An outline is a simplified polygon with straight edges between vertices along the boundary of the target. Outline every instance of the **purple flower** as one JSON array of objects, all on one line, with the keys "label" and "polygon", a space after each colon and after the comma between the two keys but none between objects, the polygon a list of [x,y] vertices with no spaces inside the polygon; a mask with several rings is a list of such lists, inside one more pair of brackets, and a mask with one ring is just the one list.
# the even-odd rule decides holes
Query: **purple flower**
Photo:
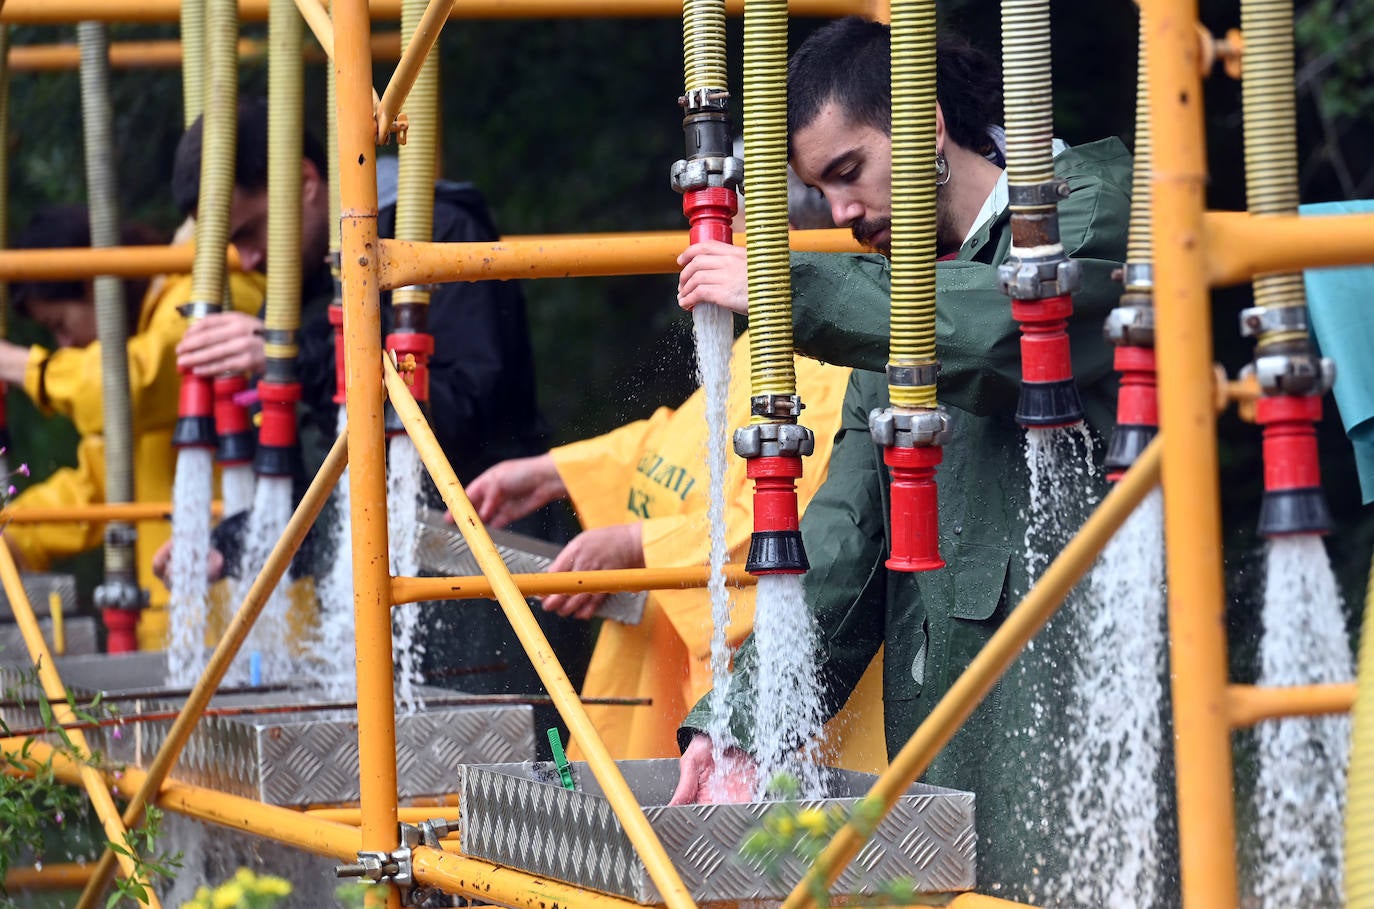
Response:
[{"label": "purple flower", "polygon": [[63,823],[64,819],[64,814],[60,810],[55,813],[54,820],[59,825]]},{"label": "purple flower", "polygon": [[22,463],[19,467],[17,472],[22,475],[26,477],[30,477],[30,469],[27,463]]},{"label": "purple flower", "polygon": [[122,729],[118,726],[113,726],[111,732],[113,739],[118,740],[122,740]]},{"label": "purple flower", "polygon": [[12,496],[16,494],[17,488],[13,485],[9,485],[6,493],[8,496]]}]

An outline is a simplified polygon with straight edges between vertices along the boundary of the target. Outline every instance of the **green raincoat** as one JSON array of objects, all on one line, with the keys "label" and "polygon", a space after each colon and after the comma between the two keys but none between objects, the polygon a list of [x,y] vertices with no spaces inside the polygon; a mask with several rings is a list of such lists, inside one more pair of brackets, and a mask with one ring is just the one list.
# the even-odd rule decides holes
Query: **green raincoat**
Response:
[{"label": "green raincoat", "polygon": [[[1020,380],[1018,328],[997,285],[996,266],[1010,255],[1009,213],[1003,210],[965,243],[957,258],[937,265],[937,355],[940,361],[938,399],[950,412],[953,435],[937,473],[943,570],[913,574],[885,570],[888,547],[888,474],[866,426],[870,410],[886,406],[890,271],[886,258],[874,255],[794,254],[792,272],[796,345],[800,353],[854,368],[827,480],[803,516],[802,531],[812,568],[806,578],[807,601],[821,633],[819,660],[828,716],[838,710],[881,644],[885,644],[884,713],[889,756],[897,752],[1028,588],[1025,548],[1028,477],[1021,430],[1013,420]],[[1005,731],[1033,724],[1046,694],[1024,678],[999,684],[930,767],[926,782],[976,792],[980,891],[1008,898],[1036,891],[1047,841],[1062,818],[1047,818],[1052,828],[1031,830],[1011,809],[1037,775],[1031,765],[1045,760]],[[1115,405],[1111,347],[1102,336],[1103,321],[1120,296],[1120,283],[1111,276],[1125,257],[1132,156],[1119,140],[1110,139],[1067,150],[1056,159],[1056,173],[1068,181],[1072,194],[1059,205],[1064,249],[1084,267],[1070,330],[1074,369],[1089,422],[1101,436],[1110,427]],[[746,750],[754,740],[749,707],[757,655],[750,640],[735,657],[731,729]],[[685,720],[682,738],[709,725],[709,699],[703,699]],[[1057,663],[1071,678],[1072,660]]]}]

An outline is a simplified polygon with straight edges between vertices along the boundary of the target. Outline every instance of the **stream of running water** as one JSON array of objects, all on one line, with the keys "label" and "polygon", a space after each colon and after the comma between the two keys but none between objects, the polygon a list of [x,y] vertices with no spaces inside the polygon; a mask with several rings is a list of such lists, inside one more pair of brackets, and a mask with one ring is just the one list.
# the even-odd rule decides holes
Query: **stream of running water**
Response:
[{"label": "stream of running water", "polygon": [[[239,678],[247,676],[251,684],[278,684],[295,679],[298,668],[297,650],[302,643],[290,624],[289,577],[284,576],[269,595],[266,603],[252,629],[236,662]],[[258,478],[243,547],[234,599],[235,607],[242,602],[277,542],[282,536],[293,509],[292,481],[290,477],[264,476]],[[251,667],[255,658],[260,671],[244,670],[245,665]]]},{"label": "stream of running water", "polygon": [[251,464],[225,466],[221,472],[223,515],[228,516],[235,515],[249,510],[254,505],[256,477]]},{"label": "stream of running water", "polygon": [[[1343,824],[1351,728],[1348,714],[1271,719],[1257,726],[1258,776],[1254,797],[1256,825],[1250,850],[1258,853],[1252,886],[1255,907],[1343,907]],[[1337,586],[1323,542],[1316,534],[1279,537],[1267,543],[1259,683],[1264,686],[1292,686],[1349,682],[1354,676],[1354,663]]]},{"label": "stream of running water", "polygon": [[[388,451],[387,500],[391,571],[394,576],[415,576],[418,572],[419,522],[425,471],[414,444],[408,435],[401,434],[389,440]],[[396,667],[396,696],[399,711],[407,715],[424,708],[424,700],[418,689],[422,681],[420,670],[426,642],[416,633],[420,611],[419,604],[404,604],[392,607],[393,645]]]},{"label": "stream of running water", "polygon": [[[350,495],[348,470],[346,466],[331,497],[334,518],[329,528],[327,567],[317,582],[319,605],[319,622],[316,634],[316,655],[309,665],[309,674],[313,682],[323,688],[328,697],[341,700],[354,698],[356,686]],[[342,435],[347,429],[346,409],[341,406],[338,410],[336,434]]]},{"label": "stream of running water", "polygon": [[168,686],[182,688],[193,685],[205,666],[207,655],[204,637],[208,614],[208,588],[207,566],[210,550],[210,508],[213,491],[212,450],[204,448],[182,448],[177,455],[173,495],[172,545],[169,572],[170,601],[168,608]]}]

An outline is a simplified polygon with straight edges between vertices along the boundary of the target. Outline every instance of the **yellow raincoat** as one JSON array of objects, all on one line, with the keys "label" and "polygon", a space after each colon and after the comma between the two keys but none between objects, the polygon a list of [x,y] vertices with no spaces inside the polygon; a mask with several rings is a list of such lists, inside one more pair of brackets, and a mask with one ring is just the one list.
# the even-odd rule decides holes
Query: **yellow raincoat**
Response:
[{"label": "yellow raincoat", "polygon": [[[708,496],[709,478],[705,464],[706,424],[704,395],[699,389],[678,409],[661,408],[649,418],[627,425],[602,436],[553,449],[552,457],[585,528],[642,521],[642,542],[646,567],[665,568],[707,564],[709,560]],[[650,698],[649,707],[587,706],[588,714],[615,759],[677,758],[676,730],[689,709],[711,688],[710,641],[712,626],[710,599],[705,589],[650,592],[641,624],[628,625],[606,620],[600,630],[582,691],[584,697]],[[795,384],[806,406],[801,422],[815,432],[815,454],[804,459],[804,476],[796,486],[803,509],[825,478],[850,370],[798,357]],[[839,747],[830,760],[852,769],[873,770],[885,764],[880,684],[867,678],[826,731],[841,730]],[[744,562],[752,530],[753,483],[745,477],[745,461],[731,454],[724,484],[729,561]],[[735,342],[731,360],[731,394],[725,423],[730,431],[749,422],[749,353],[747,332]],[[732,621],[727,640],[736,647],[753,628],[754,592],[753,588],[732,589]],[[881,680],[880,658],[868,673],[873,679]]]},{"label": "yellow raincoat", "polygon": [[[133,442],[135,501],[171,501],[176,456],[170,441],[177,417],[179,382],[174,351],[187,325],[177,308],[190,300],[192,282],[189,274],[157,278],[143,299],[137,326],[128,343]],[[32,347],[23,387],[42,412],[68,416],[80,434],[76,467],[63,468],[19,494],[11,503],[15,508],[80,506],[105,503],[105,471],[100,343],[96,341],[84,347],[49,350],[39,346]],[[75,523],[12,524],[4,530],[5,537],[31,570],[46,570],[52,562],[102,545],[104,524],[95,522]],[[152,556],[170,536],[170,526],[165,520],[139,522],[136,552],[140,584],[151,593],[150,608],[142,614],[137,630],[140,649],[160,649],[165,638],[167,590],[151,571]],[[229,286],[236,310],[255,315],[260,311],[265,287],[263,275],[234,273]]]}]

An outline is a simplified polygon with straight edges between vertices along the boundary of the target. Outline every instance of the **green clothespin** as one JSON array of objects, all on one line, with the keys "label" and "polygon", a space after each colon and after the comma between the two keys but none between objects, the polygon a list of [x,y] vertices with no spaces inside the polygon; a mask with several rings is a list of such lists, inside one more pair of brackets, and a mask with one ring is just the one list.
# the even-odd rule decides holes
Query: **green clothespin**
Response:
[{"label": "green clothespin", "polygon": [[555,765],[563,788],[574,792],[576,788],[568,761],[561,742],[558,730],[552,727],[547,730],[547,736],[550,744]]}]

